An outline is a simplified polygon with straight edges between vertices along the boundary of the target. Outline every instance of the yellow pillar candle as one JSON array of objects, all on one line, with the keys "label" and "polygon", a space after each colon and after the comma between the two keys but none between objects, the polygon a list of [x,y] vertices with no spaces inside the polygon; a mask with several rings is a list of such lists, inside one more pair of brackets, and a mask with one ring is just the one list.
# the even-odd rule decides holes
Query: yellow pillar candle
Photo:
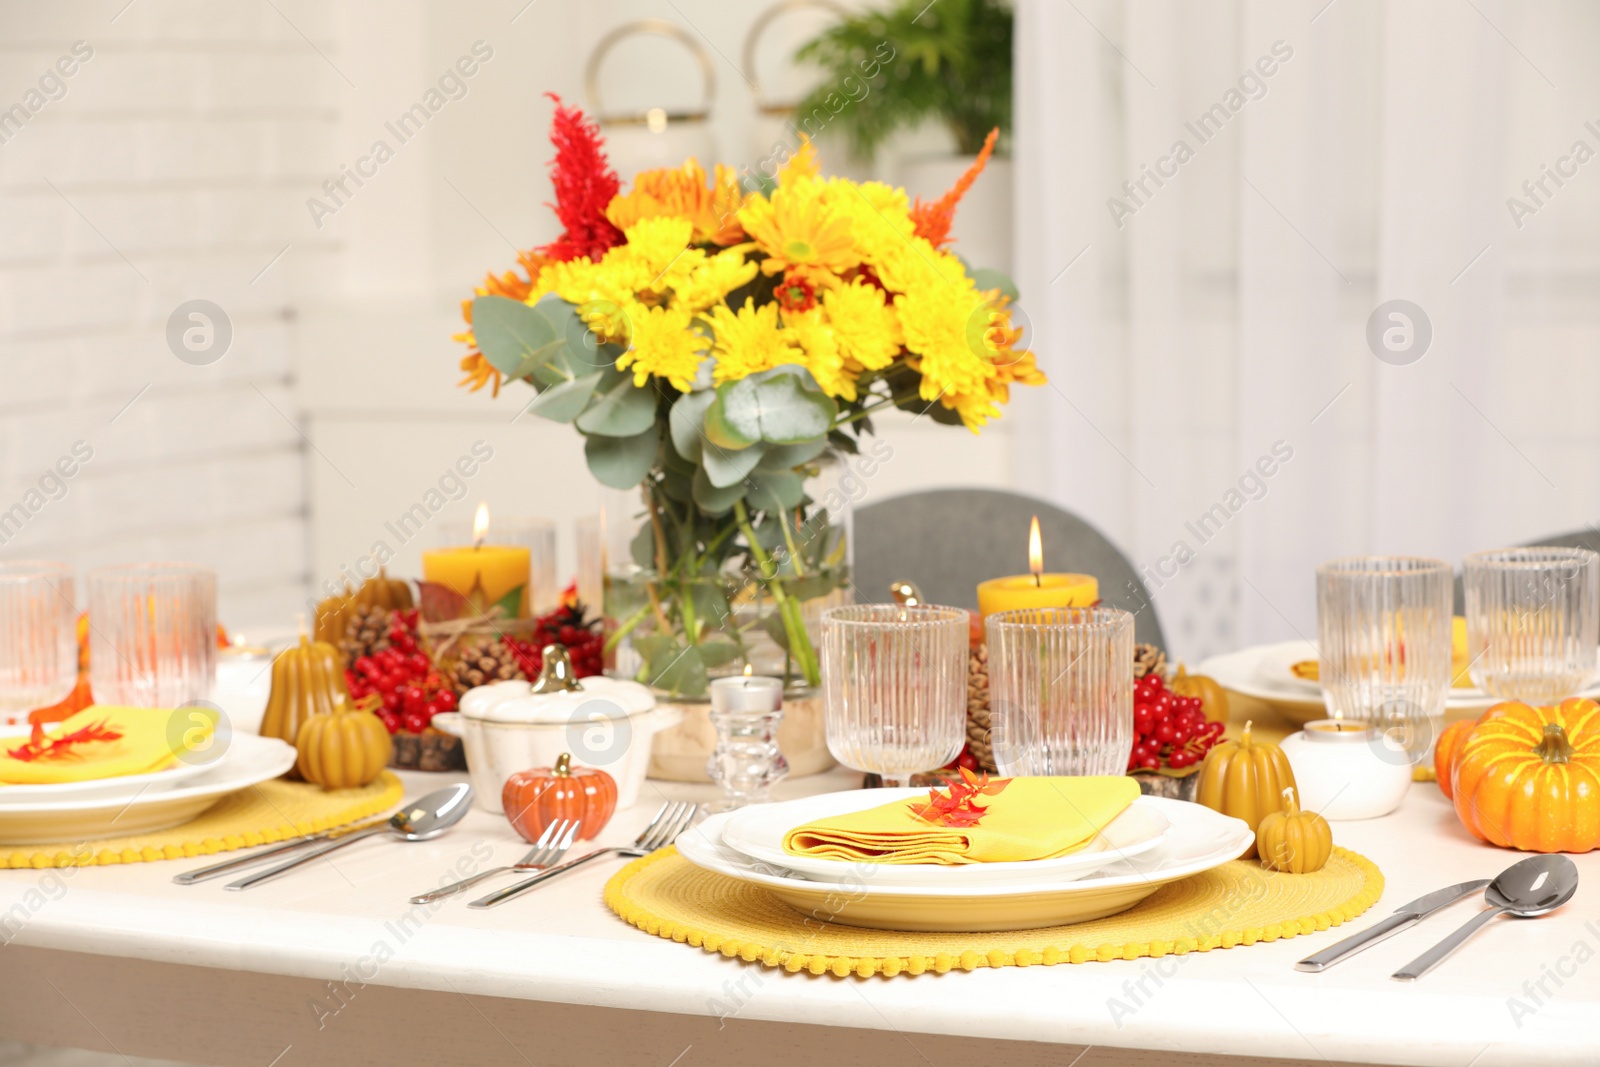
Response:
[{"label": "yellow pillar candle", "polygon": [[1034,608],[1087,607],[1096,603],[1099,597],[1097,580],[1091,575],[1043,572],[1042,551],[1038,520],[1035,516],[1030,527],[1029,548],[1030,574],[995,578],[980,583],[977,588],[979,614],[984,617],[997,612]]},{"label": "yellow pillar candle", "polygon": [[483,612],[515,590],[522,590],[516,608],[511,614],[519,618],[528,616],[528,586],[530,578],[530,549],[524,546],[505,546],[484,544],[488,522],[487,506],[480,505],[474,524],[475,544],[427,551],[423,553],[423,581],[438,583],[457,591]]}]

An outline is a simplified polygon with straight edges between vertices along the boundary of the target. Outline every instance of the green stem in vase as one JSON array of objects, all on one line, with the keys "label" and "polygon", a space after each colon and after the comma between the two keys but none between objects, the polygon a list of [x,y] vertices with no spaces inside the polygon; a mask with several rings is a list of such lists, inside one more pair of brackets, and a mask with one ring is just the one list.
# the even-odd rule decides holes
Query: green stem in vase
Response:
[{"label": "green stem in vase", "polygon": [[734,503],[738,524],[748,543],[751,555],[758,565],[778,607],[790,648],[808,685],[815,686],[820,684],[820,670],[815,652],[806,631],[799,603],[791,596],[777,573],[777,568],[766,551],[761,545],[750,522],[743,500]]}]

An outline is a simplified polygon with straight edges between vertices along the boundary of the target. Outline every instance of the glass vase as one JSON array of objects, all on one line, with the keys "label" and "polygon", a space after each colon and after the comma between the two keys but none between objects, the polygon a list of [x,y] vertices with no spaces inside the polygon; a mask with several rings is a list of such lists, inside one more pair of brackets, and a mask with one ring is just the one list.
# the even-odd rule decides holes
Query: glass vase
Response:
[{"label": "glass vase", "polygon": [[672,499],[655,477],[633,490],[603,490],[600,531],[604,562],[605,663],[608,674],[648,684],[661,702],[679,705],[685,712],[683,724],[657,737],[651,776],[704,782],[706,761],[717,740],[707,715],[709,686],[717,678],[745,674],[777,678],[783,684],[785,717],[778,739],[795,775],[812,774],[833,766],[826,748],[820,695],[819,632],[822,611],[852,602],[850,495],[835,488],[837,463],[822,463],[804,483],[805,491],[796,508],[762,510],[744,501],[725,513],[709,513],[692,502]]}]

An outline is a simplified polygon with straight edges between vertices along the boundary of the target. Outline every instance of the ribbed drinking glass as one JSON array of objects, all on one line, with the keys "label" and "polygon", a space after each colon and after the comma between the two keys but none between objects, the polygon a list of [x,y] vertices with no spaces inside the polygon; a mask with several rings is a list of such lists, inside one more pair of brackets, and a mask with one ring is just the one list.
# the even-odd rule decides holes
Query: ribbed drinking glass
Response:
[{"label": "ribbed drinking glass", "polygon": [[65,564],[53,562],[17,562],[0,564],[0,726],[21,723],[27,711],[59,702],[75,685],[78,661],[72,569]]},{"label": "ribbed drinking glass", "polygon": [[1134,741],[1133,712],[1134,616],[1111,608],[1047,608],[1008,611],[989,615],[986,624],[990,687],[991,742],[998,773],[1007,776],[1030,775],[1061,776],[1125,774]]},{"label": "ribbed drinking glass", "polygon": [[886,786],[904,786],[913,774],[944,766],[959,753],[966,739],[966,686],[969,643],[969,617],[963,609],[934,606],[858,605],[827,609],[822,614],[822,680],[826,696],[825,717],[828,748],[839,762],[855,769],[880,774]]},{"label": "ribbed drinking glass", "polygon": [[1340,559],[1321,565],[1316,571],[1320,676],[1325,702],[1332,717],[1372,724],[1399,760],[1414,762],[1427,756],[1450,687],[1453,571],[1443,560],[1417,557],[1373,556]]},{"label": "ribbed drinking glass", "polygon": [[130,706],[171,708],[210,698],[217,646],[215,571],[208,567],[173,563],[151,563],[102,567],[88,574],[91,689],[98,703]]},{"label": "ribbed drinking glass", "polygon": [[1464,586],[1470,678],[1489,695],[1537,704],[1553,704],[1583,688],[1596,672],[1596,651],[1600,638],[1600,555],[1587,549],[1574,547],[1529,547],[1492,550],[1467,556],[1464,562]]}]

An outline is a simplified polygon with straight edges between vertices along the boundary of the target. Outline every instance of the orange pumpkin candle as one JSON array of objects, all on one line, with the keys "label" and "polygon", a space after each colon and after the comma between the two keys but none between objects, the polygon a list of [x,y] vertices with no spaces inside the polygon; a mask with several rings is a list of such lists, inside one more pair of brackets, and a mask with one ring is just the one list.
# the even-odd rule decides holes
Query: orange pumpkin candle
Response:
[{"label": "orange pumpkin candle", "polygon": [[1029,541],[1029,574],[992,579],[978,584],[977,595],[980,616],[986,617],[997,612],[1034,608],[1088,607],[1099,601],[1097,580],[1089,575],[1066,573],[1044,573],[1040,532],[1038,520],[1034,515],[1030,528]]}]

